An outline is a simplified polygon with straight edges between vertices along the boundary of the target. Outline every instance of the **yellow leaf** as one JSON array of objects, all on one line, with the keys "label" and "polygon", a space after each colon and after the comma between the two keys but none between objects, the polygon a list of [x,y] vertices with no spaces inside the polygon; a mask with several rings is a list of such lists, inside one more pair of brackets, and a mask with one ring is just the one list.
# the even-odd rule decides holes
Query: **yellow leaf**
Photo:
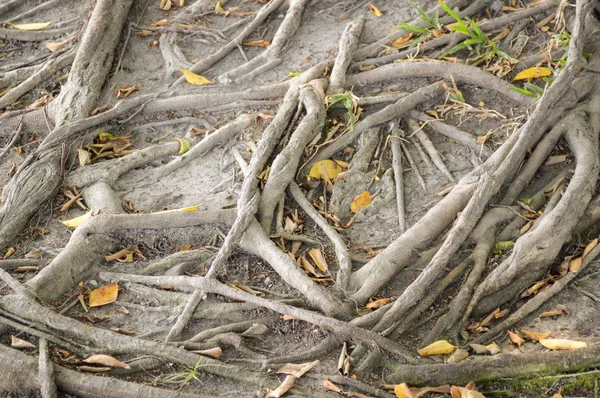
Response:
[{"label": "yellow leaf", "polygon": [[78,157],[80,166],[84,166],[91,163],[91,155],[88,151],[81,149],[77,149]]},{"label": "yellow leaf", "polygon": [[195,205],[187,207],[181,209],[181,211],[186,212],[192,212],[198,210],[198,209],[201,205],[199,204],[197,205]]},{"label": "yellow leaf", "polygon": [[65,40],[61,42],[46,42],[45,46],[49,51],[54,52],[55,52],[61,48],[65,45],[72,41],[75,37],[71,37],[71,38]]},{"label": "yellow leaf", "polygon": [[106,305],[116,301],[118,293],[118,283],[114,283],[94,290],[90,293],[89,298],[89,307],[94,307]]},{"label": "yellow leaf", "polygon": [[414,396],[410,389],[405,382],[400,384],[394,386],[394,393],[397,398],[413,398]]},{"label": "yellow leaf", "polygon": [[578,257],[576,258],[571,260],[569,264],[569,268],[570,272],[577,273],[580,269],[582,265],[582,257]]},{"label": "yellow leaf", "polygon": [[470,390],[464,387],[452,386],[451,389],[451,394],[452,398],[484,398],[486,397],[482,394],[476,391],[472,390]]},{"label": "yellow leaf", "polygon": [[130,369],[130,366],[108,355],[100,354],[96,354],[98,355],[93,355],[82,361],[88,363],[99,364],[112,367],[117,367],[121,368]]},{"label": "yellow leaf", "polygon": [[588,346],[585,342],[569,340],[565,339],[540,339],[539,341],[541,345],[552,350],[572,350],[582,348]]},{"label": "yellow leaf", "polygon": [[334,178],[343,171],[342,167],[338,165],[334,160],[326,159],[316,163],[311,169],[309,173],[309,177],[317,179],[332,179]]},{"label": "yellow leaf", "polygon": [[9,25],[16,29],[20,30],[33,31],[42,30],[47,28],[50,26],[51,22],[45,22],[43,23],[37,23],[19,24],[15,24],[9,23]]},{"label": "yellow leaf", "polygon": [[193,85],[204,85],[213,84],[213,82],[202,76],[196,74],[182,67],[180,67],[181,70],[187,82]]},{"label": "yellow leaf", "polygon": [[175,138],[176,141],[179,141],[180,145],[180,149],[179,150],[178,155],[182,155],[188,151],[191,145],[190,142],[184,139],[179,138]]},{"label": "yellow leaf", "polygon": [[383,16],[383,14],[376,6],[371,3],[368,4],[368,5],[370,9],[371,13],[377,17],[379,17]]},{"label": "yellow leaf", "polygon": [[80,225],[85,221],[90,218],[92,214],[92,210],[89,210],[89,211],[82,215],[78,217],[72,218],[74,219],[64,221],[60,220],[59,221],[66,226],[72,228],[76,228]]},{"label": "yellow leaf", "polygon": [[534,332],[526,330],[521,330],[522,333],[529,339],[533,341],[539,341],[542,339],[546,339],[552,335],[552,333],[550,332]]},{"label": "yellow leaf", "polygon": [[4,259],[6,259],[12,256],[16,251],[17,250],[13,247],[8,247],[6,250],[5,254],[3,258]]},{"label": "yellow leaf", "polygon": [[586,246],[582,255],[582,258],[584,258],[597,246],[598,242],[598,238],[597,238],[593,240]]},{"label": "yellow leaf", "polygon": [[512,81],[531,79],[544,77],[552,75],[552,71],[550,69],[542,67],[533,67],[524,70],[518,73]]},{"label": "yellow leaf", "polygon": [[370,204],[372,200],[371,196],[369,191],[365,191],[359,195],[352,200],[351,205],[351,211],[354,213],[358,212],[360,209]]},{"label": "yellow leaf", "polygon": [[457,347],[445,340],[439,340],[427,346],[422,349],[418,350],[419,356],[428,356],[449,354],[453,352]]},{"label": "yellow leaf", "polygon": [[328,269],[328,266],[326,261],[320,249],[316,248],[309,250],[309,254],[312,259],[315,263],[321,272],[326,273]]},{"label": "yellow leaf", "polygon": [[413,37],[413,33],[408,33],[410,34],[401,37],[391,42],[391,46],[395,48],[402,48],[407,47],[410,43],[411,38]]}]

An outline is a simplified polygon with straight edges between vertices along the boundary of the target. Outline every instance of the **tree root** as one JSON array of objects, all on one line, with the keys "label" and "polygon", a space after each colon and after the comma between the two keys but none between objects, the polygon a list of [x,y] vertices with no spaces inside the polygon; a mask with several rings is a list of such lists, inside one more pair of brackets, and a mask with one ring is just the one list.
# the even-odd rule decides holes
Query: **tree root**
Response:
[{"label": "tree root", "polygon": [[341,93],[345,86],[345,81],[348,68],[356,51],[358,46],[358,42],[364,26],[365,18],[363,14],[354,21],[348,23],[339,41],[339,47],[337,56],[332,71],[331,70],[330,82],[327,93],[330,94],[334,94]]},{"label": "tree root", "polygon": [[409,118],[407,122],[409,126],[413,131],[413,134],[415,134],[431,159],[440,172],[452,182],[456,181],[445,165],[439,153],[429,138],[424,132],[421,126],[414,120]]},{"label": "tree root", "polygon": [[396,195],[397,209],[400,233],[404,233],[406,230],[406,217],[405,213],[404,190],[403,170],[402,163],[402,158],[401,139],[397,122],[392,122],[392,128],[390,133],[392,154],[393,157],[392,164],[396,189]]}]

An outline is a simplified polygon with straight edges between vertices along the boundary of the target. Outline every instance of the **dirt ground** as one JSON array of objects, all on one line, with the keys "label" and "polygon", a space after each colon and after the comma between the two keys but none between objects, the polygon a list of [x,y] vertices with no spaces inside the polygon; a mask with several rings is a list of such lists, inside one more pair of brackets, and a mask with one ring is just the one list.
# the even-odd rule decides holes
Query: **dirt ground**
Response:
[{"label": "dirt ground", "polygon": [[[112,185],[115,194],[129,212],[148,213],[198,206],[197,210],[216,213],[224,209],[234,209],[242,193],[244,176],[234,151],[249,163],[263,134],[282,102],[274,99],[210,106],[198,102],[190,109],[138,114],[123,123],[124,117],[99,124],[65,143],[72,154],[66,160],[64,176],[80,167],[75,150],[87,146],[103,131],[115,136],[131,134],[131,147],[137,150],[170,143],[176,138],[199,141],[203,134],[190,138],[189,128],[212,132],[246,113],[256,120],[234,138],[194,158],[171,173],[163,175],[155,172],[178,155],[164,156],[124,173]],[[148,228],[123,229],[111,237],[119,242],[106,255],[136,245],[145,258],[134,255],[134,262],[106,261],[67,292],[46,302],[51,309],[86,325],[163,342],[195,288],[175,286],[154,286],[132,281],[120,282],[117,302],[84,310],[77,296],[107,284],[110,278],[100,276],[104,272],[139,274],[151,263],[183,250],[204,251],[205,255],[183,270],[166,271],[166,275],[205,275],[230,228],[226,222],[207,225],[160,229]],[[174,3],[170,10],[160,10],[158,0],[135,0],[131,6],[108,74],[94,108],[111,108],[120,100],[114,93],[120,87],[138,85],[128,99],[165,91],[181,75],[178,66],[168,70],[162,40],[172,40],[189,65],[218,51],[243,27],[227,30],[233,23],[250,18],[266,4],[262,1],[232,0],[221,3],[228,16],[216,14],[213,3],[187,21],[194,29],[174,25],[183,9]],[[384,14],[378,17],[370,11],[368,1],[307,1],[299,27],[286,44],[281,63],[262,72],[244,86],[219,83],[198,87],[185,83],[170,88],[168,96],[202,93],[241,92],[282,82],[336,56],[340,39],[348,22],[365,15],[359,48],[396,31],[400,21],[410,21],[418,17],[414,7],[403,1],[371,1]],[[327,194],[331,211],[344,222],[353,217],[351,225],[339,231],[357,267],[402,236],[399,224],[388,123],[379,125],[380,133],[364,134],[349,145],[353,154],[367,151],[367,166],[344,184],[343,179]],[[200,302],[180,336],[169,344],[177,347],[203,330],[254,319],[266,319],[266,328],[258,335],[230,333],[216,343],[224,350],[219,360],[283,382],[285,375],[275,373],[285,361],[266,361],[309,351],[333,335],[326,328],[228,297],[212,294]],[[403,163],[406,228],[411,228],[444,197],[444,192],[488,159],[488,155],[435,132],[430,126],[423,127],[454,179],[450,180],[424,155],[405,124],[407,149],[415,164]],[[465,101],[476,110],[451,108],[446,92],[416,106],[420,112],[444,114],[444,122],[483,139],[489,154],[501,146],[530,116],[534,105],[521,105],[493,90],[466,84],[458,84]],[[593,261],[586,270],[588,277],[574,282],[510,329],[551,332],[555,338],[583,341],[593,345],[600,341],[598,261]],[[0,37],[0,80],[18,65],[41,65],[50,53],[44,44],[80,36],[97,1],[62,1],[17,21],[21,24],[52,21],[52,28],[72,27],[68,32],[40,41],[18,41]],[[35,211],[22,235],[11,246],[16,250],[4,259],[24,259],[27,254],[38,253],[45,266],[65,249],[74,232],[60,222],[87,213],[74,205],[63,215],[58,212],[68,199],[63,192],[71,187],[64,183],[53,198]],[[160,358],[160,365],[130,373],[115,371],[93,374],[201,396],[238,397],[265,396],[265,389],[201,371],[188,382],[173,382],[171,375],[187,371],[190,367]],[[217,279],[224,284],[247,286],[274,300],[292,300],[314,310],[263,258],[236,247]],[[457,279],[396,341],[418,360],[417,349],[467,279],[468,274]],[[12,144],[13,131],[0,126],[0,148],[12,145],[0,162],[0,186],[6,186],[17,168],[33,153],[48,131],[28,131]],[[321,361],[284,396],[339,396],[321,386],[321,380],[338,374],[341,345],[316,358]],[[378,388],[401,363],[383,351],[377,358],[382,365],[354,377],[355,364],[341,389],[391,398],[394,392],[374,388],[370,392],[352,385],[356,381]],[[317,242],[331,268],[325,274],[334,277],[337,270],[335,247],[310,217],[287,194],[284,217],[298,215],[303,221],[301,234]],[[358,99],[400,92],[410,93],[437,80],[432,77],[404,77],[374,84],[356,85],[350,89]],[[554,395],[567,379],[537,385],[502,383],[480,385],[478,390],[487,396],[539,397]],[[398,298],[419,276],[427,264],[418,261],[422,251],[414,250],[406,266],[368,301]],[[530,198],[575,162],[563,138],[551,154],[568,156],[557,165],[543,165],[518,199]],[[63,67],[4,109],[6,113],[26,107],[45,95],[57,97],[70,67]],[[226,72],[261,54],[266,47],[243,45],[200,74],[214,82]],[[520,34],[529,38],[519,59],[526,59],[548,44],[550,34],[534,25],[549,14],[533,16]],[[284,6],[270,15],[244,42],[271,40],[286,14]],[[588,227],[563,246],[554,264],[581,251],[599,232]],[[548,350],[529,341],[518,349],[504,332],[494,340],[502,353],[540,353]],[[591,372],[592,385],[582,383],[563,390],[564,396],[598,397],[598,374]],[[62,367],[78,370],[82,363],[51,342],[50,359]],[[11,334],[37,345],[39,337],[9,325],[1,330],[0,344],[11,346]],[[348,203],[366,189],[373,195],[372,203],[351,214]],[[323,184],[313,181],[301,186],[309,199],[317,204],[323,195]],[[28,0],[0,17],[6,21],[45,2]],[[467,242],[452,257],[447,269],[455,267],[470,254],[475,245]],[[511,1],[494,1],[487,8],[492,16],[504,15],[500,7],[516,5]],[[510,252],[491,254],[486,273],[508,257]],[[147,124],[185,117],[194,117],[194,121],[156,127]],[[363,106],[361,118],[384,109],[387,103]],[[500,308],[514,311],[522,306],[526,300],[518,296]],[[17,273],[10,274],[24,284],[36,277],[36,271]],[[164,19],[170,21],[169,28],[155,28],[142,36],[138,33]],[[438,2],[418,0],[416,5],[428,11]],[[342,119],[344,108],[330,110],[329,117]],[[449,356],[434,356],[425,363],[443,363]],[[136,355],[119,355],[121,361],[135,363]],[[481,333],[502,320],[501,316],[484,325]],[[11,289],[0,281],[0,294],[8,295]],[[541,317],[542,312],[559,309],[555,316]],[[447,234],[442,234],[430,244],[442,244]],[[35,356],[38,348],[21,350]],[[348,152],[338,153],[335,159],[344,159]],[[349,353],[357,345],[348,341]],[[26,396],[7,392],[3,396]],[[483,321],[485,314],[470,321]],[[485,18],[485,10],[474,19]],[[58,396],[78,396],[60,392]],[[92,164],[112,161],[99,159]],[[272,238],[277,245],[283,238]]]}]

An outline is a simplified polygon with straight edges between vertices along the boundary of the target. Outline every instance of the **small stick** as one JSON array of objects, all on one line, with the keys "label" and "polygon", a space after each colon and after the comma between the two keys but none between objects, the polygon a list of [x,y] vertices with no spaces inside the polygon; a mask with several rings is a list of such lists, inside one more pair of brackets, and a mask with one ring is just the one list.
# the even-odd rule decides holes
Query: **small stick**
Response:
[{"label": "small stick", "polygon": [[404,187],[402,163],[402,152],[400,142],[399,130],[397,122],[392,122],[390,134],[391,142],[391,146],[393,158],[392,163],[396,188],[396,197],[398,213],[398,217],[400,232],[404,233],[406,229],[404,194]]},{"label": "small stick", "polygon": [[433,164],[431,162],[429,158],[421,146],[414,138],[415,137],[410,137],[410,141],[415,147],[416,148],[419,155],[428,168],[431,169],[433,168]]},{"label": "small stick", "polygon": [[427,135],[422,129],[416,121],[412,119],[407,119],[408,126],[412,129],[419,140],[431,158],[436,167],[452,182],[456,181],[445,165],[439,153]]}]

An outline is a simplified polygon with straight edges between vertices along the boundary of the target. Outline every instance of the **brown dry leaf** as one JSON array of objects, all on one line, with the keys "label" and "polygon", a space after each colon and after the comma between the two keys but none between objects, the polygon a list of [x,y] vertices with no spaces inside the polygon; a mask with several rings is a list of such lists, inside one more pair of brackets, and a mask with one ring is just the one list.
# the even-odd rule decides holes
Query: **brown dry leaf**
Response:
[{"label": "brown dry leaf", "polygon": [[242,44],[243,46],[258,47],[266,47],[270,45],[271,43],[270,41],[266,40],[254,40],[256,41],[252,41],[244,42]]},{"label": "brown dry leaf", "polygon": [[187,251],[191,249],[192,246],[191,243],[187,243],[181,246],[176,249],[177,252]]},{"label": "brown dry leaf", "polygon": [[317,360],[309,363],[297,364],[288,363],[279,369],[276,373],[281,373],[285,374],[292,375],[297,378],[299,378],[312,369],[318,365],[321,361]]},{"label": "brown dry leaf", "polygon": [[582,257],[578,257],[573,259],[569,262],[569,271],[575,273],[576,273],[581,269],[582,263]]},{"label": "brown dry leaf", "polygon": [[67,44],[74,40],[74,36],[70,38],[60,42],[48,42],[44,45],[49,51],[54,52],[58,51],[60,49]]},{"label": "brown dry leaf", "polygon": [[474,352],[481,355],[488,354],[489,352],[488,348],[485,345],[473,343],[470,345]]},{"label": "brown dry leaf", "polygon": [[114,283],[94,290],[90,293],[89,298],[89,307],[94,307],[106,305],[116,301],[118,294],[118,283]]},{"label": "brown dry leaf", "polygon": [[598,238],[597,238],[593,240],[586,246],[582,255],[582,258],[584,258],[597,246],[598,242]]},{"label": "brown dry leaf", "polygon": [[458,349],[448,358],[447,362],[450,363],[455,363],[460,362],[464,360],[469,357],[469,354],[467,350],[463,349]]},{"label": "brown dry leaf", "polygon": [[159,20],[150,25],[152,27],[156,27],[167,26],[169,23],[167,19],[161,19],[163,20]]},{"label": "brown dry leaf", "polygon": [[525,291],[521,296],[523,298],[536,294],[544,288],[549,285],[549,281],[547,280],[543,280],[541,281],[536,283]]},{"label": "brown dry leaf", "polygon": [[84,297],[83,294],[79,294],[78,297],[78,299],[85,313],[89,312],[89,310],[85,303]]},{"label": "brown dry leaf", "polygon": [[111,356],[103,354],[97,354],[89,357],[83,360],[83,362],[93,364],[98,364],[107,366],[111,367],[115,367],[127,369],[131,369],[129,365],[122,362]]},{"label": "brown dry leaf", "polygon": [[121,313],[125,314],[129,314],[129,310],[128,310],[123,306],[118,306],[116,310]]},{"label": "brown dry leaf", "polygon": [[218,359],[222,354],[223,353],[221,348],[220,347],[216,347],[216,348],[207,349],[203,350],[196,350],[190,352],[192,352],[203,356],[212,357],[210,358]]},{"label": "brown dry leaf", "polygon": [[484,398],[486,397],[482,394],[476,391],[468,389],[465,387],[452,386],[451,389],[451,397],[454,398]]},{"label": "brown dry leaf", "polygon": [[154,32],[145,29],[141,29],[141,30],[136,31],[135,35],[139,37],[146,37],[152,35]]},{"label": "brown dry leaf", "polygon": [[137,334],[133,331],[121,328],[110,328],[110,330],[116,333],[117,333],[130,336]]},{"label": "brown dry leaf", "polygon": [[309,255],[321,272],[326,273],[328,269],[328,266],[326,261],[320,249],[316,248],[315,248],[308,251]]},{"label": "brown dry leaf", "polygon": [[521,345],[526,341],[514,332],[508,331],[509,338],[511,341],[511,342],[515,344],[516,344],[520,349]]},{"label": "brown dry leaf", "polygon": [[546,339],[551,336],[552,336],[552,332],[534,332],[526,330],[521,330],[521,334],[522,333],[530,340],[535,341],[539,341],[542,339]]},{"label": "brown dry leaf", "polygon": [[499,353],[501,351],[499,346],[494,342],[486,346],[486,348],[488,351],[490,355],[495,355]]},{"label": "brown dry leaf", "polygon": [[541,318],[546,317],[551,317],[560,316],[564,314],[564,310],[558,308],[554,308],[556,309],[553,309],[540,313],[539,317]]},{"label": "brown dry leaf", "polygon": [[391,300],[390,298],[383,298],[381,299],[375,300],[370,302],[365,305],[365,308],[370,309],[376,309],[384,305],[388,304]]},{"label": "brown dry leaf", "polygon": [[278,398],[284,395],[293,385],[296,379],[296,377],[291,375],[288,375],[282,383],[274,390],[269,392],[266,396],[266,398]]},{"label": "brown dry leaf", "polygon": [[504,317],[508,312],[508,309],[503,309],[505,310],[498,310],[493,313],[494,318],[497,319]]},{"label": "brown dry leaf", "polygon": [[398,49],[406,47],[410,45],[410,42],[413,36],[413,33],[409,33],[409,34],[399,38],[391,42],[391,46]]},{"label": "brown dry leaf", "polygon": [[172,5],[172,4],[171,0],[161,0],[160,3],[159,8],[166,11],[170,9]]},{"label": "brown dry leaf", "polygon": [[549,338],[547,339],[540,339],[539,342],[543,346],[552,350],[572,350],[582,348],[587,346],[587,343],[579,341],[575,341],[566,339],[553,339]]},{"label": "brown dry leaf", "polygon": [[332,382],[327,379],[322,379],[321,382],[322,387],[326,389],[327,390],[332,391],[338,393],[343,393],[343,390],[338,387],[332,383]]},{"label": "brown dry leaf", "polygon": [[383,16],[383,14],[376,6],[371,3],[368,4],[370,11],[374,16],[379,17]]},{"label": "brown dry leaf", "polygon": [[318,276],[316,270],[312,264],[306,259],[305,255],[304,255],[299,259],[301,267],[307,272],[313,275]]},{"label": "brown dry leaf", "polygon": [[420,356],[428,356],[449,354],[453,352],[458,347],[453,345],[445,340],[439,340],[417,351]]},{"label": "brown dry leaf", "polygon": [[352,200],[350,207],[352,212],[354,213],[358,212],[361,208],[368,206],[371,202],[372,200],[371,195],[369,191],[364,191],[359,195]]},{"label": "brown dry leaf", "polygon": [[16,251],[14,247],[9,247],[6,249],[5,256],[4,254],[3,259],[6,259],[12,256]]},{"label": "brown dry leaf", "polygon": [[290,217],[286,217],[284,221],[284,230],[289,233],[293,233],[297,230],[298,226]]},{"label": "brown dry leaf", "polygon": [[228,283],[230,286],[240,291],[242,291],[251,294],[255,296],[260,296],[265,294],[263,293],[255,290],[243,284],[239,283]]},{"label": "brown dry leaf", "polygon": [[31,348],[35,349],[36,347],[35,345],[22,339],[18,338],[13,335],[11,335],[11,346],[15,348]]},{"label": "brown dry leaf", "polygon": [[127,86],[124,86],[116,89],[115,92],[117,98],[126,98],[134,92],[139,91],[140,87],[139,85],[131,85]]},{"label": "brown dry leaf", "polygon": [[282,317],[282,319],[287,321],[288,320],[292,320],[297,319],[294,316],[286,314],[285,313]]},{"label": "brown dry leaf", "polygon": [[113,368],[109,367],[101,367],[85,366],[81,366],[77,369],[84,371],[92,373],[101,373],[110,371]]}]

